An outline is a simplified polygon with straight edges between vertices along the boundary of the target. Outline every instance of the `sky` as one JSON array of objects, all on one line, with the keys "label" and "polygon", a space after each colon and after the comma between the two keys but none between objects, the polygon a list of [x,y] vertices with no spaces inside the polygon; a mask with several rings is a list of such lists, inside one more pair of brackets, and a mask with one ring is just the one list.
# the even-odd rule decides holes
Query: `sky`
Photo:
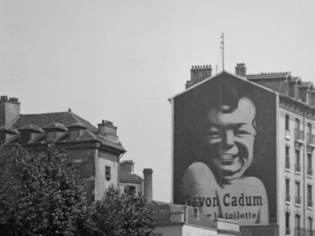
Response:
[{"label": "sky", "polygon": [[162,201],[171,202],[172,117],[171,106],[167,99],[185,90],[185,82],[190,79],[190,70],[192,65],[211,65],[214,73],[218,65],[218,71],[222,71],[222,58],[220,48],[220,36],[224,32],[225,54],[225,70],[234,73],[236,63],[245,63],[249,74],[265,72],[277,72],[290,71],[292,75],[301,77],[303,81],[314,81],[315,65],[314,0],[266,0],[262,1],[244,0],[161,0],[157,1],[137,0],[44,0],[0,0],[0,94],[19,98],[22,114],[56,112],[71,110],[96,126],[102,119],[112,121],[118,128],[119,139],[127,151],[122,160],[133,160],[135,164],[135,172],[140,176],[144,168],[153,168],[153,199]]}]

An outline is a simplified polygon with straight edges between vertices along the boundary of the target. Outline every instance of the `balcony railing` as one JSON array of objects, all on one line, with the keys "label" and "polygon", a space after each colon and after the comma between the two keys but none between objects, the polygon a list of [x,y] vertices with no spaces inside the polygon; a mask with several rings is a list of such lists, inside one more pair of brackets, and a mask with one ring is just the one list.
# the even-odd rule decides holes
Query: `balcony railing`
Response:
[{"label": "balcony railing", "polygon": [[300,172],[301,170],[301,166],[299,164],[295,164],[295,170],[296,172]]},{"label": "balcony railing", "polygon": [[[285,167],[286,169],[290,169],[290,161],[286,160]],[[289,157],[286,158],[289,159]]]},{"label": "balcony railing", "polygon": [[312,176],[313,175],[313,171],[312,168],[308,168],[307,170],[307,174],[308,176]]},{"label": "balcony railing", "polygon": [[295,203],[300,205],[301,203],[301,197],[296,196],[295,199]]},{"label": "balcony railing", "polygon": [[309,229],[299,228],[295,228],[295,234],[293,235],[298,236],[315,236],[315,230]]},{"label": "balcony railing", "polygon": [[315,135],[313,134],[309,134],[308,132],[307,137],[307,143],[313,145],[315,145]]},{"label": "balcony railing", "polygon": [[303,132],[302,130],[295,130],[295,140],[303,140],[304,139]]},{"label": "balcony railing", "polygon": [[312,208],[313,206],[313,201],[312,200],[308,200],[308,205],[307,206]]},{"label": "balcony railing", "polygon": [[286,194],[286,202],[290,202],[290,195],[288,194]]}]

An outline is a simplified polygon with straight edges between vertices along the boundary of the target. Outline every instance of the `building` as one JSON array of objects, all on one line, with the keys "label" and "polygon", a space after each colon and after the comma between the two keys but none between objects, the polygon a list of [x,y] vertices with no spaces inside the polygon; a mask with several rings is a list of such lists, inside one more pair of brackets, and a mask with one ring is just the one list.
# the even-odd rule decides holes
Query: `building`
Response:
[{"label": "building", "polygon": [[193,66],[191,70],[191,79],[186,84],[186,90],[171,98],[173,113],[173,199],[175,204],[182,204],[186,201],[190,205],[194,206],[199,205],[201,212],[214,219],[220,217],[237,221],[241,225],[241,229],[244,235],[278,235],[315,235],[314,212],[313,208],[314,196],[314,180],[313,171],[314,167],[315,129],[315,90],[312,82],[304,82],[301,78],[292,76],[290,72],[252,74],[246,74],[246,67],[244,63],[239,63],[236,67],[235,74],[224,71],[213,76],[211,66]]},{"label": "building", "polygon": [[149,201],[153,201],[153,191],[152,178],[153,170],[151,169],[145,169],[143,170],[143,174],[144,178],[140,177],[140,176],[135,174],[134,171],[134,162],[131,160],[120,161],[120,170],[119,174],[120,178],[119,187],[120,191],[123,192],[127,189],[136,195],[141,194]]},{"label": "building", "polygon": [[199,208],[183,205],[179,205],[171,204],[155,201],[152,202],[153,208],[153,216],[155,228],[151,236],[184,236],[188,235],[193,236],[222,236],[229,235],[234,236],[240,235],[240,229],[239,225],[235,222],[230,220],[220,219],[213,221],[204,215],[199,213]]},{"label": "building", "polygon": [[67,150],[69,156],[80,173],[81,177],[87,182],[88,190],[88,201],[91,202],[102,198],[106,189],[111,185],[124,190],[124,186],[130,186],[135,188],[135,193],[142,192],[143,181],[141,177],[128,170],[128,163],[132,163],[132,169],[134,163],[131,161],[125,161],[120,163],[121,158],[126,151],[120,142],[117,133],[117,128],[112,122],[103,120],[95,127],[87,121],[70,110],[66,112],[62,112],[38,114],[20,114],[20,103],[17,98],[9,98],[6,96],[0,96],[0,139],[1,145],[8,145],[18,143],[29,150],[42,150],[52,143],[58,147]]}]

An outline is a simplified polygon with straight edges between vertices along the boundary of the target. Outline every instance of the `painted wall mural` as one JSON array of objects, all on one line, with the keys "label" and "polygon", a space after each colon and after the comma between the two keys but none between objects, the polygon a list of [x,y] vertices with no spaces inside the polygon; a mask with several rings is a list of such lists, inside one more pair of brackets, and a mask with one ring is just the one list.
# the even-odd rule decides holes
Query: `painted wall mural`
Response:
[{"label": "painted wall mural", "polygon": [[276,222],[277,207],[276,200],[277,183],[276,178],[276,95],[267,90],[235,77],[227,73],[223,73],[188,91],[174,98],[174,116],[173,191],[174,203],[191,205],[200,207],[201,212],[214,219],[218,217],[237,221],[242,225],[263,225]]}]

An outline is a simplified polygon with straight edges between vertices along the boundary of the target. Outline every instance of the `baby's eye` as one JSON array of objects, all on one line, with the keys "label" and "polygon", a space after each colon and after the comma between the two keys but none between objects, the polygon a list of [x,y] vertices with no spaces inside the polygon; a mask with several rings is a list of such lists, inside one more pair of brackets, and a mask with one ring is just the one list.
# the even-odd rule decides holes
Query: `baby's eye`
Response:
[{"label": "baby's eye", "polygon": [[212,139],[219,138],[220,136],[220,132],[217,130],[211,130],[213,131],[209,131],[207,135],[208,137]]},{"label": "baby's eye", "polygon": [[234,131],[235,135],[244,135],[249,134],[249,132],[245,130],[236,130]]}]

